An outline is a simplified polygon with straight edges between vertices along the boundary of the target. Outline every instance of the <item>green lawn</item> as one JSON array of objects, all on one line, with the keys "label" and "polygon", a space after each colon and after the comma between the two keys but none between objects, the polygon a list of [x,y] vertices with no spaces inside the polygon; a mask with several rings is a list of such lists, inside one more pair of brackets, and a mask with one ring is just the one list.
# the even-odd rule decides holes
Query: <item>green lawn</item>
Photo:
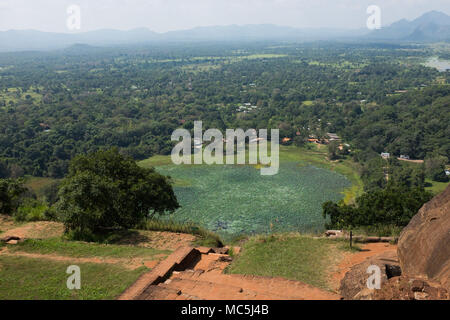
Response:
[{"label": "green lawn", "polygon": [[[149,270],[145,267],[137,265],[130,268],[127,264],[137,258],[148,261],[161,260],[171,251],[123,245],[107,245],[63,240],[59,238],[39,240],[30,239],[16,245],[8,245],[8,255],[0,255],[0,300],[11,299],[59,299],[63,300],[72,299],[87,299],[91,300],[106,299],[114,299],[136,280],[143,273]],[[81,290],[68,290],[66,286],[67,275],[66,270],[69,265],[78,265],[81,270]],[[78,258],[121,259],[110,261],[101,262],[86,260],[75,260],[71,263],[69,258],[62,261],[60,257]],[[44,256],[28,257],[20,256],[20,253],[39,254]],[[44,255],[60,256],[56,260]]]},{"label": "green lawn", "polygon": [[40,240],[30,239],[13,246],[9,246],[9,252],[15,252],[19,251],[21,252],[45,254],[54,254],[77,258],[87,258],[91,257],[108,258],[147,258],[151,259],[157,255],[167,255],[171,252],[167,250],[159,250],[150,248],[120,245],[110,245],[62,240],[58,238]]},{"label": "green lawn", "polygon": [[25,185],[29,188],[39,197],[41,197],[44,189],[49,186],[58,181],[59,180],[51,178],[45,177],[28,177],[27,176]]},{"label": "green lawn", "polygon": [[228,273],[237,274],[265,276],[272,277],[283,277],[289,279],[301,281],[324,289],[329,289],[328,275],[330,266],[336,263],[340,256],[341,249],[338,242],[325,239],[315,239],[310,237],[298,235],[275,235],[273,236],[260,236],[252,238],[243,246],[242,252],[238,257],[231,265],[227,271]]},{"label": "green lawn", "polygon": [[81,275],[81,290],[71,290],[67,289],[66,282],[69,276],[66,272],[69,263],[12,256],[0,256],[0,300],[76,300],[80,299],[87,300],[114,299],[124,291],[129,286],[136,281],[141,274],[147,270],[145,267],[134,270],[128,270],[117,265],[82,263],[76,264],[80,267]]},{"label": "green lawn", "polygon": [[147,168],[164,165],[168,165],[172,163],[171,157],[169,156],[160,155],[156,155],[150,158],[139,162],[139,165],[143,167]]},{"label": "green lawn", "polygon": [[450,183],[448,182],[438,182],[432,181],[429,179],[427,179],[426,182],[427,184],[432,185],[425,188],[427,191],[431,191],[432,193],[436,195],[444,191]]}]

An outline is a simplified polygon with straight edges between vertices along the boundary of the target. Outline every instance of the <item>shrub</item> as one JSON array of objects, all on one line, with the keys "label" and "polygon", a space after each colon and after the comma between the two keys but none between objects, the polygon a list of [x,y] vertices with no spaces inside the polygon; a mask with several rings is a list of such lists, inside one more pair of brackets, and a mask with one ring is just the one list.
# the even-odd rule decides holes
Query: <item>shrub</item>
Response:
[{"label": "shrub", "polygon": [[29,199],[17,209],[13,216],[16,221],[24,222],[27,221],[41,221],[46,220],[46,211],[48,210],[48,206],[38,201]]},{"label": "shrub", "polygon": [[26,193],[27,189],[24,187],[24,183],[22,179],[0,179],[0,213],[7,214],[11,214],[16,211],[20,204],[21,200],[21,196]]}]

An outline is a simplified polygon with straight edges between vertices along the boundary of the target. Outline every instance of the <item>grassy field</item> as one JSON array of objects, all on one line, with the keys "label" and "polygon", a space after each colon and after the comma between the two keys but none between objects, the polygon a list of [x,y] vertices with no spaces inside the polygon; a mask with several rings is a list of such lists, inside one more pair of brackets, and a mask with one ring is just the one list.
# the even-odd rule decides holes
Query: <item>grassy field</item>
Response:
[{"label": "grassy field", "polygon": [[227,270],[228,273],[235,274],[253,275],[273,277],[283,277],[289,279],[301,281],[324,289],[330,289],[329,278],[330,271],[330,266],[335,264],[339,260],[344,249],[340,247],[340,242],[324,239],[316,239],[306,236],[286,234],[282,235],[258,236],[252,238],[244,244],[242,252]]},{"label": "grassy field", "polygon": [[[436,195],[444,191],[450,183],[450,182],[440,182],[432,181],[431,179],[427,178],[425,180],[425,190],[431,192],[435,195]],[[412,168],[416,168],[423,165],[422,163],[417,163],[405,161],[401,161],[401,165],[405,167]]]},{"label": "grassy field", "polygon": [[[22,92],[17,88],[8,88],[6,92],[4,91],[0,91],[0,101],[4,101],[7,106],[8,106],[10,102],[16,103],[20,100],[24,100],[24,101],[29,99],[32,101],[36,103],[40,103],[42,100],[42,96],[40,93],[36,93],[34,88],[33,87],[28,90],[23,92]],[[41,86],[40,89],[44,89]]]},{"label": "grassy field", "polygon": [[444,191],[450,183],[448,182],[436,182],[428,179],[426,180],[427,186],[425,189],[431,192],[436,195]]},{"label": "grassy field", "polygon": [[[0,300],[17,299],[48,300],[46,299],[68,300],[85,299],[89,300],[108,299],[114,299],[136,280],[142,273],[146,272],[160,261],[169,255],[172,251],[139,246],[119,245],[109,245],[70,241],[66,241],[60,238],[50,238],[48,239],[29,239],[14,245],[2,245],[4,250],[0,255]],[[81,271],[81,290],[68,290],[66,284],[67,278],[66,269],[72,265],[79,266]]]},{"label": "grassy field", "polygon": [[130,270],[116,265],[108,264],[76,263],[80,267],[81,275],[81,290],[71,290],[67,289],[66,282],[69,276],[66,271],[70,264],[63,262],[14,256],[4,256],[0,255],[0,300],[76,300],[80,299],[85,300],[114,299],[119,295],[129,286],[136,281],[139,276],[148,269],[144,267],[134,270]]},{"label": "grassy field", "polygon": [[35,193],[38,197],[42,196],[42,193],[45,188],[49,186],[58,181],[59,180],[51,178],[45,177],[27,177],[26,180],[25,185]]}]

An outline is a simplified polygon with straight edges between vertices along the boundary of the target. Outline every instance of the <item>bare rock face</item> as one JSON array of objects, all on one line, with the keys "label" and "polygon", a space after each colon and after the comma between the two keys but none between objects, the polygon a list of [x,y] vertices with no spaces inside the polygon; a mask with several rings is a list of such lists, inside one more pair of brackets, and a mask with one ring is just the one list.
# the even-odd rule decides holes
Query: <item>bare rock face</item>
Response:
[{"label": "bare rock face", "polygon": [[388,280],[381,288],[381,290],[375,290],[371,296],[372,300],[448,300],[450,297],[448,292],[438,284],[415,279],[411,279],[406,276],[402,276],[400,277],[395,277]]},{"label": "bare rock face", "polygon": [[398,246],[398,255],[403,275],[413,278],[426,279],[439,282],[448,291],[450,291],[450,185],[444,192],[434,198],[423,206],[418,213],[412,219],[408,225],[403,231],[399,239]]},{"label": "bare rock face", "polygon": [[383,286],[389,279],[400,275],[401,273],[397,256],[395,252],[385,252],[369,258],[365,261],[352,267],[342,280],[339,291],[345,300],[373,300],[373,295],[376,290],[368,288],[367,281],[369,277],[368,270],[369,266],[379,266],[381,273],[381,285]]}]

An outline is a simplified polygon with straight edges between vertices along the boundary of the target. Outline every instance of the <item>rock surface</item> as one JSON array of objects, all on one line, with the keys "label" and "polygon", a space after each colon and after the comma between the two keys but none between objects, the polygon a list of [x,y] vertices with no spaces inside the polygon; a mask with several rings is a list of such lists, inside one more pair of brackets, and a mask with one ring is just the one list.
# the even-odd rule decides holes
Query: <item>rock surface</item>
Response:
[{"label": "rock surface", "polygon": [[[363,262],[353,266],[341,282],[340,293],[346,299],[403,300],[450,300],[450,185],[443,193],[437,196],[423,206],[403,231],[399,239],[397,253],[391,252],[380,254],[367,259]],[[369,276],[366,269],[371,265],[378,265],[381,270],[381,290],[367,289],[367,280]],[[398,261],[394,260],[398,255]]]},{"label": "rock surface", "polygon": [[412,279],[406,276],[399,277],[395,277],[388,280],[381,288],[381,290],[374,290],[371,296],[371,299],[376,300],[448,300],[450,297],[448,291],[440,286],[440,284],[425,281],[416,279]]},{"label": "rock surface", "polygon": [[388,251],[366,259],[365,261],[352,267],[349,272],[347,272],[341,283],[339,291],[342,296],[347,300],[353,299],[356,300],[371,300],[373,294],[376,290],[368,288],[367,281],[371,275],[368,272],[368,268],[373,265],[379,267],[381,272],[381,285],[387,282],[390,277],[400,275],[398,274],[391,274],[394,269],[399,268],[399,264],[396,253],[391,251]]},{"label": "rock surface", "polygon": [[444,192],[434,198],[423,206],[418,213],[412,219],[408,225],[403,231],[399,239],[398,246],[398,255],[403,275],[411,278],[426,279],[440,283],[447,291],[450,291],[450,185]]}]

